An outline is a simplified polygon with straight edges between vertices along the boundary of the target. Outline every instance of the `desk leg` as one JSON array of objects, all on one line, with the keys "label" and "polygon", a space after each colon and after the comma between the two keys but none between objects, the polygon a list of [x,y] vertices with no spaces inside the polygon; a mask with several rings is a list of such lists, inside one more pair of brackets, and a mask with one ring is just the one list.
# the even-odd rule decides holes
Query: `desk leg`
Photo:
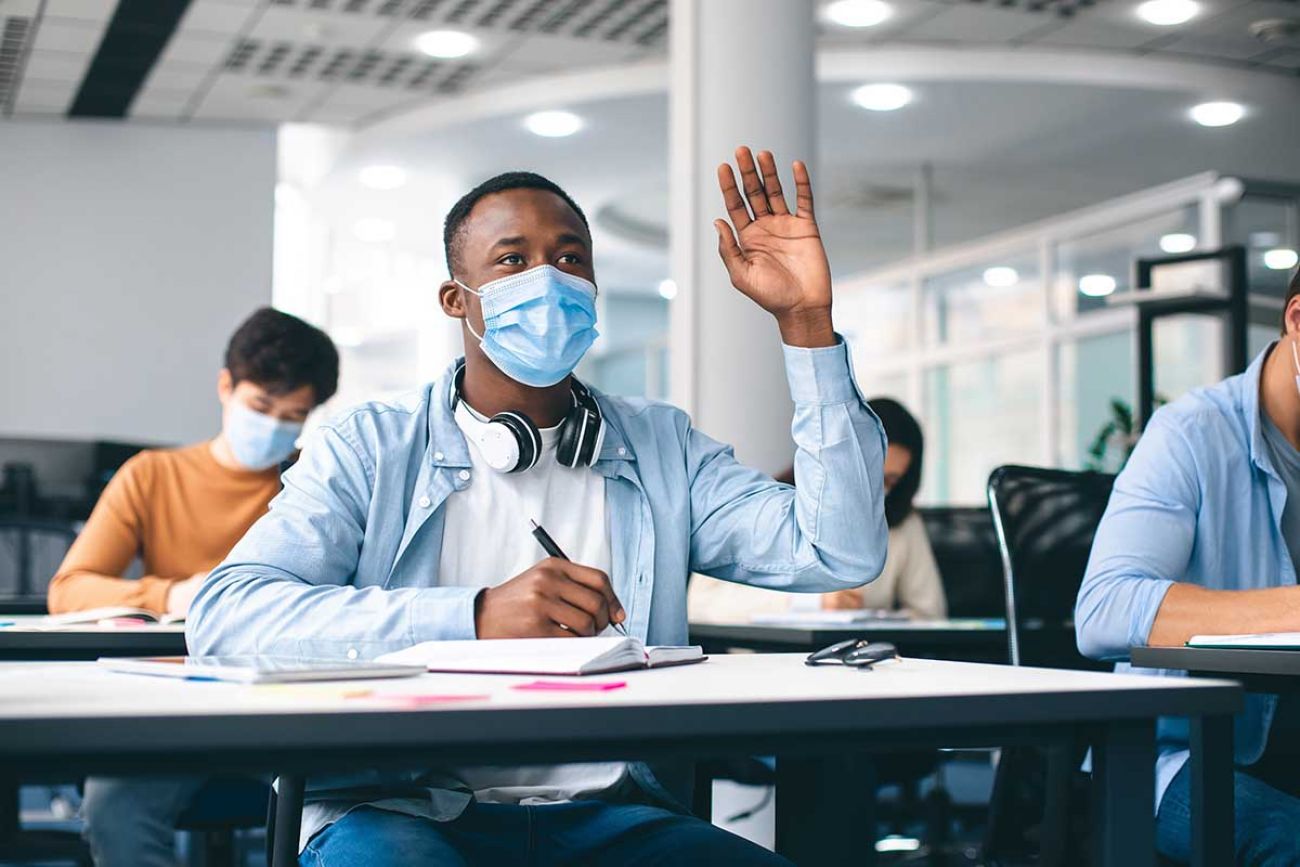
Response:
[{"label": "desk leg", "polygon": [[825,758],[798,758],[778,757],[776,768],[776,850],[797,865],[854,865],[858,867],[873,867],[876,862],[875,838],[876,832],[875,812],[876,780],[875,768],[870,756],[838,756]]},{"label": "desk leg", "polygon": [[1093,751],[1094,820],[1097,826],[1094,857],[1098,867],[1152,867],[1155,853],[1154,784],[1155,749],[1155,720],[1119,721],[1104,725]]},{"label": "desk leg", "polygon": [[271,867],[297,867],[299,862],[298,851],[305,783],[305,778],[300,775],[281,775],[278,779],[275,812],[274,836]]},{"label": "desk leg", "polygon": [[1211,867],[1233,863],[1234,845],[1233,717],[1224,715],[1193,718],[1190,722],[1192,830],[1191,849],[1193,867]]}]

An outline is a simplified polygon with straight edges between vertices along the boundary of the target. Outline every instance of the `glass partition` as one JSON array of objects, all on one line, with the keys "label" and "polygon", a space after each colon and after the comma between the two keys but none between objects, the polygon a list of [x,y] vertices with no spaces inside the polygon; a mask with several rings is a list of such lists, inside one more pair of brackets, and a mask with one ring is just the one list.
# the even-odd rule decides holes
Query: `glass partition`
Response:
[{"label": "glass partition", "polygon": [[1037,252],[1029,250],[1012,255],[993,256],[974,264],[926,277],[923,286],[925,338],[927,345],[961,344],[1031,333],[1043,327],[1042,285]]}]

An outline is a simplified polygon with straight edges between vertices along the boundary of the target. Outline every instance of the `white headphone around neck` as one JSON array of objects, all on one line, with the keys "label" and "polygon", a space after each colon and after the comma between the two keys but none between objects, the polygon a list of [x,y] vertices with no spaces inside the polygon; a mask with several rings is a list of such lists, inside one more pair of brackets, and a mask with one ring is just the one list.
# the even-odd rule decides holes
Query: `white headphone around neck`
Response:
[{"label": "white headphone around neck", "polygon": [[[475,438],[474,443],[488,465],[498,472],[509,473],[524,472],[536,466],[542,454],[542,437],[536,425],[526,414],[515,411],[504,411],[493,416],[475,428],[481,431]],[[598,457],[603,443],[605,428],[600,407],[591,392],[575,378],[571,378],[573,407],[561,423],[556,452],[557,463],[569,468],[592,465]],[[463,363],[454,371],[451,381],[449,402],[453,413],[475,415],[461,398],[460,388],[465,369]]]}]

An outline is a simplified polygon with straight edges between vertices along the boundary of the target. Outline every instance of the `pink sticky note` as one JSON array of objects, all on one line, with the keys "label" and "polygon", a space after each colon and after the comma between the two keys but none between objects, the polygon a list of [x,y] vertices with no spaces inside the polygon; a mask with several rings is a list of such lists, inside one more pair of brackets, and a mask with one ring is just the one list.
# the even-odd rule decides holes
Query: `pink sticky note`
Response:
[{"label": "pink sticky note", "polygon": [[626,681],[557,681],[540,680],[516,685],[512,689],[536,691],[556,691],[599,692],[615,690],[626,687]]},{"label": "pink sticky note", "polygon": [[443,694],[409,695],[394,694],[396,695],[374,695],[373,698],[381,699],[404,708],[416,708],[435,704],[468,701],[487,700],[491,697],[486,694]]}]

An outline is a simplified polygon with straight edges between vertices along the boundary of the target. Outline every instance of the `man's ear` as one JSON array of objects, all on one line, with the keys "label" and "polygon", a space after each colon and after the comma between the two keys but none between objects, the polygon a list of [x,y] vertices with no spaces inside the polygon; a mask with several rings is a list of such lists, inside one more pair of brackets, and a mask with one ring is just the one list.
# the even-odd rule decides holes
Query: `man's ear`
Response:
[{"label": "man's ear", "polygon": [[228,401],[233,393],[234,387],[234,383],[233,376],[228,368],[223,367],[219,372],[217,382],[217,392],[220,403],[224,406]]},{"label": "man's ear", "polygon": [[1284,312],[1283,325],[1284,333],[1289,336],[1300,336],[1300,295],[1295,295],[1290,300]]},{"label": "man's ear", "polygon": [[453,318],[464,319],[467,314],[463,301],[463,296],[460,290],[460,286],[453,280],[447,280],[439,288],[439,300],[444,313],[448,316]]}]

